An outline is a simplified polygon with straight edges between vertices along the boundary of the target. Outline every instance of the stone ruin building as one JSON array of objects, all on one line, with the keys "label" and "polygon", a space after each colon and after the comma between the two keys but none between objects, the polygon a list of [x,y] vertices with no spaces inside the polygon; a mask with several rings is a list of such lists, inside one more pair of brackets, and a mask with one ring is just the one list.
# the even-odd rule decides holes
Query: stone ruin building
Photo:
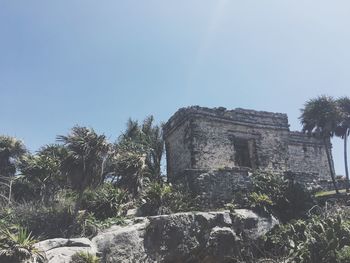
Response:
[{"label": "stone ruin building", "polygon": [[305,184],[316,184],[329,178],[329,168],[325,148],[322,140],[307,135],[300,132],[290,131],[287,114],[241,109],[227,110],[223,108],[210,109],[197,106],[179,109],[164,126],[164,136],[166,148],[168,181],[174,184],[183,184],[193,194],[202,198],[209,207],[232,201],[235,190],[247,187],[250,181],[249,174],[257,169],[278,174],[292,176],[295,180]]}]

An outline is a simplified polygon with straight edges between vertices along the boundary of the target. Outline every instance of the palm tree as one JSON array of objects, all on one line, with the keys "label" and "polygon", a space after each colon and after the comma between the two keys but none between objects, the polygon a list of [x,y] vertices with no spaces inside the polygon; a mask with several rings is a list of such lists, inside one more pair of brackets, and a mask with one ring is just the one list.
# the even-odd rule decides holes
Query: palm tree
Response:
[{"label": "palm tree", "polygon": [[122,141],[115,145],[115,150],[112,158],[111,163],[109,170],[113,176],[113,183],[115,182],[118,186],[126,190],[133,196],[137,196],[142,190],[144,183],[144,178],[147,173],[147,169],[146,160],[147,153],[142,147],[142,145],[135,143],[130,140],[126,141]]},{"label": "palm tree", "polygon": [[142,132],[143,132],[146,144],[149,150],[146,160],[146,165],[148,166],[149,172],[156,181],[161,182],[161,161],[164,151],[164,143],[162,129],[163,124],[157,125],[153,124],[154,120],[154,116],[148,116],[144,121],[142,127]]},{"label": "palm tree", "polygon": [[324,96],[320,96],[314,99],[311,99],[305,103],[304,107],[301,111],[300,121],[303,127],[303,132],[321,137],[324,143],[331,176],[332,181],[337,194],[339,194],[335,179],[335,175],[333,162],[331,157],[330,146],[330,139],[334,134],[340,120],[340,114],[335,102],[335,101],[332,97]]},{"label": "palm tree", "polygon": [[27,152],[27,151],[22,141],[19,140],[13,137],[0,135],[0,176],[9,177],[15,175],[17,166],[21,157]]},{"label": "palm tree", "polygon": [[110,149],[110,145],[107,141],[105,135],[99,135],[92,129],[84,127],[76,126],[72,128],[70,135],[64,136],[58,136],[56,139],[64,144],[68,151],[67,156],[63,162],[63,170],[66,171],[72,185],[72,189],[82,192],[88,187],[95,188],[104,181],[106,162],[109,156]]},{"label": "palm tree", "polygon": [[130,141],[135,144],[138,144],[146,153],[146,157],[145,162],[147,166],[150,177],[155,180],[159,182],[161,181],[161,161],[163,156],[164,150],[164,143],[162,131],[162,125],[154,125],[154,117],[151,115],[146,118],[141,125],[136,120],[129,119],[127,123],[127,127],[125,131],[120,138],[119,144],[125,143],[126,141]]},{"label": "palm tree", "polygon": [[56,144],[51,145],[47,145],[43,147],[34,155],[28,155],[24,158],[20,166],[22,183],[29,183],[34,187],[34,191],[38,192],[42,202],[46,202],[53,199],[54,195],[59,189],[63,189],[67,182],[66,174],[61,170],[61,166],[63,161],[67,156],[67,150],[64,146]]},{"label": "palm tree", "polygon": [[344,160],[346,179],[346,192],[349,192],[350,185],[349,180],[349,175],[347,157],[347,143],[348,137],[350,133],[350,98],[346,97],[341,97],[343,98],[339,98],[336,102],[340,110],[341,118],[341,120],[336,130],[336,135],[340,137],[344,140]]},{"label": "palm tree", "polygon": [[72,188],[78,192],[78,196],[75,204],[74,215],[75,221],[72,227],[69,231],[73,233],[78,223],[78,214],[82,204],[83,194],[87,188],[95,188],[104,181],[106,173],[105,169],[107,161],[110,155],[110,145],[107,141],[105,135],[99,135],[91,128],[76,126],[72,128],[71,133],[66,136],[61,135],[57,137],[58,141],[63,143],[67,150],[68,151],[67,156],[63,161],[62,170],[67,173],[67,175],[70,180]]},{"label": "palm tree", "polygon": [[0,135],[0,186],[7,188],[8,190],[7,196],[1,193],[0,192],[0,197],[6,200],[10,205],[11,201],[12,191],[12,186],[17,170],[19,164],[22,158],[27,152],[23,142],[13,137]]}]

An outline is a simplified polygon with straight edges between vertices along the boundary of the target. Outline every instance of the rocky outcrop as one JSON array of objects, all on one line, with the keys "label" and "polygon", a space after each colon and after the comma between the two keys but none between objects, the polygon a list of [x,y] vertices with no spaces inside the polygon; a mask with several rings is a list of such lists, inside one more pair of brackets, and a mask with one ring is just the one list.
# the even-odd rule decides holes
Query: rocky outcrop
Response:
[{"label": "rocky outcrop", "polygon": [[115,226],[108,229],[99,234],[91,240],[99,252],[101,256],[103,262],[110,262],[108,263],[117,262],[125,263],[128,262],[147,262],[147,256],[144,249],[143,239],[144,233],[149,222],[146,218],[138,219],[139,222],[126,226]]},{"label": "rocky outcrop", "polygon": [[224,262],[230,262],[239,255],[241,248],[248,242],[255,241],[279,222],[274,217],[262,217],[250,210],[238,209],[232,213],[228,211],[212,212],[192,212],[148,217],[135,219],[125,226],[114,226],[100,233],[90,241],[86,239],[73,239],[69,240],[59,239],[47,240],[39,243],[38,247],[46,251],[50,263],[68,262],[68,258],[77,251],[87,251],[92,254],[96,253],[101,257],[102,262],[111,263],[117,262],[124,263],[141,262],[145,263],[162,262],[176,263],[191,262],[217,263]]},{"label": "rocky outcrop", "polygon": [[227,211],[219,212],[213,212],[183,213],[151,217],[149,218],[150,222],[146,230],[144,237],[144,245],[146,253],[154,262],[224,262],[228,261],[237,256],[240,250],[246,241],[256,240],[259,237],[264,234],[277,224],[277,220],[271,217],[269,218],[260,217],[252,211],[243,209],[244,210],[236,210],[234,214]]}]

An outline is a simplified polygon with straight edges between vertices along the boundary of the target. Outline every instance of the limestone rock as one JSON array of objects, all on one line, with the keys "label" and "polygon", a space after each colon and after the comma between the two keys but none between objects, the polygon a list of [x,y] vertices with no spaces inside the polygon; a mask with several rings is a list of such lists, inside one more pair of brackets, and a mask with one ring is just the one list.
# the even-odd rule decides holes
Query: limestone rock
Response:
[{"label": "limestone rock", "polygon": [[78,251],[84,251],[99,255],[102,263],[112,263],[116,262],[125,263],[187,263],[222,263],[231,262],[237,255],[246,241],[254,241],[278,224],[277,220],[272,217],[262,217],[250,210],[244,209],[237,209],[232,213],[228,211],[206,212],[194,212],[180,213],[128,220],[126,226],[114,226],[101,232],[90,241],[84,238],[78,239],[53,239],[40,242],[36,246],[45,251],[50,263],[64,263],[69,262],[71,256]]},{"label": "limestone rock", "polygon": [[54,238],[56,239],[51,239],[40,242],[36,244],[36,248],[45,253],[49,263],[69,263],[73,255],[78,252],[84,252],[96,255],[96,248],[89,239],[85,238],[63,239],[65,238]]},{"label": "limestone rock", "polygon": [[250,210],[241,209],[232,214],[229,211],[215,212],[181,213],[168,215],[149,217],[150,222],[146,230],[144,238],[144,243],[145,251],[151,259],[157,262],[171,262],[175,263],[186,262],[223,262],[231,262],[233,257],[235,257],[243,244],[245,239],[255,240],[270,230],[278,223],[277,219],[260,217],[255,213]]},{"label": "limestone rock", "polygon": [[147,219],[144,219],[140,222],[133,225],[125,226],[115,226],[100,233],[92,239],[93,244],[95,245],[101,256],[102,262],[111,263],[118,262],[123,263],[142,262],[146,262],[146,255],[144,251],[143,240],[143,233],[148,222]]}]

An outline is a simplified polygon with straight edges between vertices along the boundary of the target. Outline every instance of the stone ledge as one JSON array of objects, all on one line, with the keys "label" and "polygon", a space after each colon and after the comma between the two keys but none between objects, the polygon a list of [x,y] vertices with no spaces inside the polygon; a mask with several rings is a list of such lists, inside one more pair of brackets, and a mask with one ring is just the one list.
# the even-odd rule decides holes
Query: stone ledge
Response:
[{"label": "stone ledge", "polygon": [[238,108],[231,110],[226,110],[226,108],[218,107],[220,108],[208,108],[196,106],[190,106],[192,107],[183,108],[179,109],[168,121],[164,126],[164,132],[165,136],[171,133],[173,129],[174,129],[180,125],[186,120],[194,116],[198,117],[203,116],[216,120],[227,121],[242,125],[246,125],[256,127],[289,130],[288,118],[286,114],[282,113],[275,113],[271,112],[250,110],[246,109]]}]

